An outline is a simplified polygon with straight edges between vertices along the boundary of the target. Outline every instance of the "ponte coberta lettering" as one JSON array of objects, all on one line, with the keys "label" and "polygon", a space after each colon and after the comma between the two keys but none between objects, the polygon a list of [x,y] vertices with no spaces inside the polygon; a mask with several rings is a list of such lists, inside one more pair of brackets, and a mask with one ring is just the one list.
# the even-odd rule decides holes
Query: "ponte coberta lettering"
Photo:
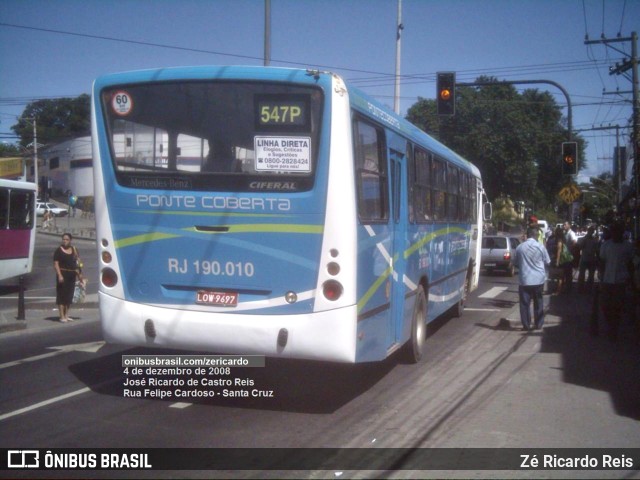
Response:
[{"label": "ponte coberta lettering", "polygon": [[223,196],[205,196],[199,197],[188,195],[158,195],[138,194],[136,197],[136,203],[138,207],[188,209],[193,208],[219,210],[249,210],[276,211],[289,211],[291,207],[290,199],[281,198],[265,198],[245,197]]}]

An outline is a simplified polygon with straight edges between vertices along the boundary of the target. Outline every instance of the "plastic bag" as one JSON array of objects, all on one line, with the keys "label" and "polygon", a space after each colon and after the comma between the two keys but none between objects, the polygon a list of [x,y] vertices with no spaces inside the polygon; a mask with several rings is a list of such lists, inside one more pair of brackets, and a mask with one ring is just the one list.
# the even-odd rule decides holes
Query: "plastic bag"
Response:
[{"label": "plastic bag", "polygon": [[75,304],[84,302],[86,297],[86,280],[76,280],[73,298],[73,303]]}]

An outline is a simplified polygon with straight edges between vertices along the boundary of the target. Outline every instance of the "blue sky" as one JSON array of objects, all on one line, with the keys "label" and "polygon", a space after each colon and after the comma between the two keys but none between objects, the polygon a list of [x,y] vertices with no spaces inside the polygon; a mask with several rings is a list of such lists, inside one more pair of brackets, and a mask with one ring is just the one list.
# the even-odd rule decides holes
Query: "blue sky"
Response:
[{"label": "blue sky", "polygon": [[[92,80],[104,73],[166,66],[244,64],[261,65],[264,51],[264,0],[0,0],[0,49],[0,141],[12,141],[5,137],[30,100],[90,93]],[[502,80],[551,80],[564,86],[572,98],[574,130],[613,124],[626,125],[631,113],[630,95],[603,95],[603,91],[631,90],[631,83],[622,76],[609,76],[608,67],[623,58],[622,54],[602,45],[585,46],[585,34],[592,39],[615,38],[620,32],[624,38],[640,30],[640,0],[402,0],[402,5],[401,114],[420,97],[434,98],[436,71],[456,71],[458,81],[472,81],[479,75],[490,75]],[[397,10],[397,0],[271,0],[271,66],[318,67],[334,71],[385,103],[393,107]],[[611,171],[615,135],[613,131],[582,132],[589,143],[587,157],[590,167],[586,176]],[[556,88],[536,85],[541,90],[548,89],[562,106],[567,102]],[[630,42],[614,44],[629,53]],[[63,34],[45,30],[66,32],[78,35]]]}]

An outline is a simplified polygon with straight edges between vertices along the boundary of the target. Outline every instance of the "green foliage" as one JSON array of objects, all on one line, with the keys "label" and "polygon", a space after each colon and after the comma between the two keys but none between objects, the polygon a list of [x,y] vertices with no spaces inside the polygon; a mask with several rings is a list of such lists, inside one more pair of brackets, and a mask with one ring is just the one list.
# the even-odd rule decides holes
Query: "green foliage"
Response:
[{"label": "green foliage", "polygon": [[617,203],[616,196],[616,191],[614,187],[614,180],[611,174],[607,172],[602,174],[597,177],[591,177],[589,183],[582,183],[578,186],[582,192],[581,205],[581,213],[583,223],[587,217],[598,223],[607,223],[612,215],[612,207]]},{"label": "green foliage", "polygon": [[90,95],[84,94],[74,98],[65,98],[50,100],[38,100],[27,105],[16,125],[10,127],[20,137],[20,145],[26,146],[33,142],[33,119],[36,118],[38,143],[47,145],[57,143],[69,138],[90,134]]},{"label": "green foliage", "polygon": [[20,149],[16,145],[6,144],[0,143],[0,157],[14,157],[21,156]]},{"label": "green foliage", "polygon": [[[512,226],[518,226],[521,222],[515,210],[513,201],[509,198],[505,197],[500,197],[495,199],[493,207],[493,223],[496,225],[502,225],[506,224]],[[503,228],[505,230],[509,229]]]},{"label": "green foliage", "polygon": [[[551,212],[557,199],[557,194],[567,180],[561,176],[561,143],[567,140],[567,130],[563,123],[562,111],[551,94],[531,88],[520,93],[511,85],[498,84],[489,86],[457,87],[456,116],[439,118],[436,114],[435,101],[422,98],[408,110],[407,119],[476,165],[481,170],[485,189],[490,199],[508,197],[514,200],[524,200],[530,210]],[[479,77],[478,82],[497,82],[494,78]],[[582,138],[575,139],[579,144],[579,148],[583,153],[585,144]],[[586,163],[582,154],[579,166],[584,168]]]}]

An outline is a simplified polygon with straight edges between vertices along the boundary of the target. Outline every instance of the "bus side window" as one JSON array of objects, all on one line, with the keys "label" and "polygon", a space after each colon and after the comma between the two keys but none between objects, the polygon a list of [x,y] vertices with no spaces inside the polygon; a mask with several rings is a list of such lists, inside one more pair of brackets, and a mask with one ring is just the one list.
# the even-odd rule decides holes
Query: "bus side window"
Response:
[{"label": "bus side window", "polygon": [[0,190],[0,229],[7,229],[7,224],[9,208],[9,190]]},{"label": "bus side window", "polygon": [[384,133],[379,129],[357,118],[354,124],[354,152],[356,167],[358,198],[358,212],[361,220],[375,222],[386,221],[389,216],[388,185],[384,142]]},{"label": "bus side window", "polygon": [[33,193],[21,191],[12,191],[10,198],[10,208],[9,229],[30,229],[33,224],[32,212],[33,206]]}]

